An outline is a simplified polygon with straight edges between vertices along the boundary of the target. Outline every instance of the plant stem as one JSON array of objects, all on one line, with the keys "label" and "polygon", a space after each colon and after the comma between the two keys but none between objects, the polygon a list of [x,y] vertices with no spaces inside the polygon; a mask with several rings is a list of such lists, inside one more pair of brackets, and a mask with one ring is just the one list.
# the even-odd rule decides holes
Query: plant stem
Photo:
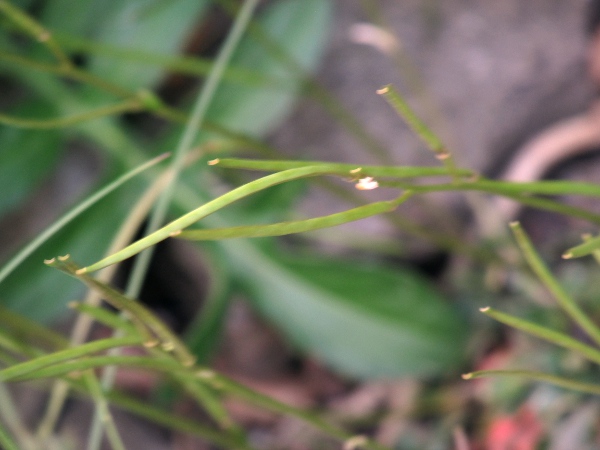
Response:
[{"label": "plant stem", "polygon": [[463,379],[469,380],[475,378],[498,376],[520,377],[536,381],[549,383],[567,389],[595,395],[600,395],[600,386],[596,384],[584,383],[561,377],[536,371],[516,370],[485,370],[481,371],[477,371],[466,374],[463,375]]},{"label": "plant stem", "polygon": [[49,119],[26,119],[8,116],[4,114],[0,114],[0,123],[18,128],[41,129],[54,129],[67,127],[71,125],[101,117],[121,114],[127,112],[136,112],[142,110],[142,105],[137,100],[126,100],[116,104],[101,107],[78,114],[64,117]]},{"label": "plant stem", "polygon": [[553,294],[559,305],[571,319],[587,333],[590,338],[598,345],[600,345],[600,329],[589,319],[587,314],[581,310],[574,300],[570,297],[554,277],[533,246],[529,238],[518,222],[513,222],[510,225],[519,246],[531,268],[539,278],[544,286]]},{"label": "plant stem", "polygon": [[[219,52],[208,78],[205,83],[189,118],[181,139],[177,147],[170,169],[173,173],[173,178],[162,193],[150,217],[146,233],[150,234],[159,228],[165,219],[172,196],[187,153],[192,147],[198,133],[204,121],[204,117],[225,69],[249,22],[258,3],[258,0],[247,0],[243,5],[224,44]],[[136,259],[126,290],[126,296],[137,298],[147,271],[153,250],[149,249]],[[108,368],[103,374],[102,385],[105,392],[113,384],[116,373],[116,367]],[[102,426],[101,419],[96,412],[93,420],[91,434],[100,434],[94,431]],[[88,442],[88,450],[96,450],[100,446],[99,437]]]},{"label": "plant stem", "polygon": [[5,0],[0,0],[0,12],[7,16],[9,19],[23,31],[28,34],[36,40],[46,46],[63,67],[71,67],[72,64],[69,58],[62,50],[56,42],[50,32],[28,15],[21,10]]}]

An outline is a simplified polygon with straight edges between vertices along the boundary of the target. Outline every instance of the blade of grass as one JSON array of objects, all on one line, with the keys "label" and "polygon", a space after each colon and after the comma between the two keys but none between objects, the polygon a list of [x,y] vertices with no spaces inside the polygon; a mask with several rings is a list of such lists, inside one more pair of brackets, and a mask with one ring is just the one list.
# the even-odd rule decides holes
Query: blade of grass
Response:
[{"label": "blade of grass", "polygon": [[438,159],[443,160],[450,158],[450,154],[443,143],[441,141],[416,114],[393,85],[390,84],[383,87],[376,92],[383,96],[388,103],[392,106],[397,113],[434,153]]},{"label": "blade of grass", "polygon": [[[155,200],[172,174],[167,170],[154,180],[146,190],[116,234],[106,254],[114,253],[131,241],[150,210]],[[53,385],[43,418],[39,423],[36,435],[37,439],[42,442],[48,439],[54,429],[69,391],[69,384],[59,378]],[[80,314],[76,320],[71,333],[70,345],[75,346],[85,342],[92,324],[92,317]],[[101,294],[94,290],[90,290],[84,300],[85,306],[91,308],[100,304]],[[114,276],[117,266],[113,266],[102,271],[97,278],[98,281],[106,283]],[[186,163],[193,163],[201,155],[200,151],[190,155]]]},{"label": "blade of grass", "polygon": [[165,154],[157,157],[126,173],[115,180],[89,197],[64,215],[53,224],[40,234],[7,262],[0,270],[0,283],[14,271],[22,261],[66,225],[83,212],[126,182],[140,173],[159,163],[169,155]]},{"label": "blade of grass", "polygon": [[[302,81],[308,94],[315,98],[322,107],[334,118],[372,155],[384,163],[391,163],[391,159],[385,147],[365,128],[363,123],[356,118],[353,113],[347,110],[341,102],[309,74],[304,69],[301,64],[288,54],[284,48],[266,32],[259,23],[254,22],[249,25],[249,33],[256,41],[260,43],[270,56],[278,61],[288,70],[290,74]],[[237,3],[230,0],[218,0],[219,4],[225,8],[233,16],[237,8]]]},{"label": "blade of grass", "polygon": [[572,338],[565,334],[536,324],[498,311],[488,307],[479,310],[484,314],[498,321],[516,329],[520,330],[549,342],[578,353],[582,355],[590,361],[600,364],[600,351],[582,342]]},{"label": "blade of grass", "polygon": [[559,305],[572,320],[587,333],[597,345],[600,345],[600,330],[579,307],[571,297],[566,292],[554,277],[533,246],[528,236],[518,222],[512,222],[510,226],[521,250],[530,267],[538,277],[544,286],[553,294]]}]

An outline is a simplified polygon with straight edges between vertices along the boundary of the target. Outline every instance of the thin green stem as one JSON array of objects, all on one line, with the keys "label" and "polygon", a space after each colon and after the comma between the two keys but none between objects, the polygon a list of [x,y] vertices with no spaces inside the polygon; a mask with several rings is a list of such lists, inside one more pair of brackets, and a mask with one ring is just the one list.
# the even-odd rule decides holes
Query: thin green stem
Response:
[{"label": "thin green stem", "polygon": [[0,12],[4,14],[12,22],[24,32],[48,48],[62,66],[67,67],[73,66],[70,60],[57,43],[51,33],[36,21],[20,9],[16,7],[6,0],[0,0]]},{"label": "thin green stem", "polygon": [[119,310],[126,312],[144,339],[144,346],[153,347],[159,344],[167,352],[171,353],[185,366],[190,366],[194,364],[195,358],[187,349],[179,337],[175,334],[147,308],[137,301],[122,294],[108,285],[85,274],[78,274],[79,268],[68,260],[68,256],[46,261],[46,264],[59,269],[72,276],[78,278],[89,287],[99,292],[106,301]]},{"label": "thin green stem", "polygon": [[[173,173],[173,178],[161,194],[149,219],[146,233],[151,234],[161,226],[165,219],[175,188],[180,173],[183,167],[186,155],[192,147],[198,133],[203,123],[206,112],[226,67],[246,28],[258,3],[258,0],[247,0],[243,5],[240,12],[236,18],[232,28],[223,45],[195,104],[175,153],[170,169]],[[138,257],[135,262],[127,285],[126,294],[131,297],[137,298],[154,250],[150,248]],[[103,375],[102,384],[105,391],[112,385],[117,370],[110,367]],[[92,433],[102,425],[97,414],[94,416],[92,427]],[[90,441],[88,448],[94,450],[99,447],[99,441]]]},{"label": "thin green stem", "polygon": [[[456,165],[451,154],[436,134],[432,132],[429,128],[415,113],[405,100],[395,88],[394,86],[390,84],[378,90],[377,93],[384,96],[387,102],[394,108],[397,113],[423,141],[435,155],[438,160],[440,160],[449,171],[454,174],[456,170]],[[454,178],[457,179],[459,175],[455,173]]]},{"label": "thin green stem", "polygon": [[579,308],[575,302],[566,292],[554,277],[533,246],[529,238],[518,222],[513,222],[510,225],[514,235],[521,250],[530,267],[535,273],[546,288],[553,294],[559,305],[571,319],[587,333],[590,338],[598,345],[600,345],[600,329],[589,319],[587,314]]},{"label": "thin green stem", "polygon": [[109,338],[95,341],[80,345],[80,346],[59,351],[32,359],[28,361],[8,367],[0,371],[0,381],[7,381],[19,377],[30,374],[48,366],[57,365],[78,357],[85,356],[115,347],[137,345],[142,343],[142,339],[137,336],[128,336],[120,338]]},{"label": "thin green stem", "polygon": [[[189,118],[184,132],[175,152],[170,168],[173,173],[173,179],[167,186],[159,198],[148,222],[147,234],[152,233],[160,227],[164,220],[173,195],[176,183],[183,166],[186,154],[192,147],[198,133],[203,124],[205,115],[219,84],[225,69],[247,26],[258,3],[258,0],[248,0],[243,5],[226,40],[223,45],[215,61],[208,78],[205,83]],[[149,249],[138,257],[134,265],[127,290],[128,295],[136,297],[140,289],[152,255],[153,249]]]},{"label": "thin green stem", "polygon": [[[12,449],[11,444],[15,445],[14,449],[29,450],[35,450],[35,442],[25,426],[20,419],[20,414],[12,399],[9,391],[4,383],[0,381],[0,417],[6,424],[9,430],[4,430],[0,423],[0,433],[4,433],[4,436],[0,436],[0,448]],[[9,431],[14,435],[19,443],[17,447],[10,436]]]},{"label": "thin green stem", "polygon": [[[155,200],[171,177],[171,173],[167,170],[152,182],[120,228],[107,251],[107,256],[117,251],[131,241],[150,210]],[[62,380],[56,380],[51,390],[45,414],[38,427],[36,435],[40,441],[44,441],[52,432],[58,419],[69,390],[69,384]],[[92,317],[80,314],[77,318],[72,330],[70,341],[70,346],[75,346],[85,342],[92,324]],[[98,307],[101,299],[101,294],[91,288],[83,304],[78,306],[77,310],[90,312],[88,308],[94,308],[94,318],[98,321],[103,321],[101,315],[109,312]],[[97,278],[98,281],[106,283],[113,277],[116,270],[116,265],[102,271]],[[123,328],[115,327],[129,333],[134,333],[136,328],[126,321],[127,325]],[[200,156],[200,152],[194,154],[190,154],[187,163],[192,163]],[[117,320],[126,320],[120,316],[111,315]],[[106,323],[112,323],[110,317]]]},{"label": "thin green stem", "polygon": [[[134,63],[160,67],[171,73],[175,73],[199,76],[203,77],[209,74],[213,64],[213,60],[192,56],[169,55],[135,49],[125,48],[113,45],[91,41],[80,37],[61,33],[56,35],[57,41],[65,48],[75,52],[106,56],[112,58],[122,60],[129,64]],[[270,86],[288,90],[292,87],[284,80],[266,76],[258,71],[239,67],[228,67],[223,74],[223,80],[251,86]]]},{"label": "thin green stem", "polygon": [[569,259],[583,257],[591,254],[595,254],[600,248],[600,236],[592,238],[588,237],[585,242],[579,245],[570,248],[561,256],[565,259]]},{"label": "thin green stem", "polygon": [[[84,377],[84,381],[91,396],[95,403],[96,408],[95,410],[97,415],[101,418],[107,438],[113,450],[126,450],[121,437],[115,425],[114,420],[109,408],[108,402],[106,398],[99,382],[92,371],[87,371]],[[91,433],[88,439],[92,439]]]},{"label": "thin green stem", "polygon": [[[216,389],[245,400],[252,404],[280,414],[283,414],[295,417],[309,424],[328,435],[343,441],[348,441],[356,437],[343,430],[321,419],[318,415],[311,412],[298,409],[280,402],[246,387],[226,377],[209,370],[202,370],[197,372],[196,376],[200,379],[204,380]],[[361,446],[366,449],[375,450],[390,450],[385,447],[375,442],[368,439],[364,439]]]},{"label": "thin green stem", "polygon": [[477,371],[462,375],[463,379],[469,380],[475,378],[500,376],[517,377],[524,378],[539,382],[543,382],[555,385],[564,388],[577,391],[584,393],[596,395],[600,395],[600,386],[596,384],[585,383],[558,376],[535,371],[517,370],[485,370],[481,371]]},{"label": "thin green stem", "polygon": [[195,435],[207,440],[224,448],[250,450],[250,447],[245,444],[240,443],[235,439],[217,430],[213,427],[204,426],[183,416],[175,415],[171,412],[163,411],[150,404],[141,402],[137,399],[125,396],[119,392],[110,391],[106,395],[109,401],[114,405],[148,420],[166,427],[172,430],[177,430]]},{"label": "thin green stem", "polygon": [[275,224],[211,229],[187,230],[175,235],[173,237],[190,240],[209,240],[273,236],[279,236],[305,232],[325,228],[337,226],[345,223],[357,221],[365,218],[395,210],[398,205],[406,200],[411,194],[407,193],[395,200],[378,202],[351,209],[346,211],[317,218],[296,221],[275,223]]},{"label": "thin green stem", "polygon": [[488,307],[480,309],[481,312],[494,319],[509,326],[559,346],[573,351],[579,353],[589,360],[600,365],[600,351],[582,342],[572,338],[565,334],[539,325],[498,311]]},{"label": "thin green stem", "polygon": [[[322,107],[334,118],[361,144],[374,156],[383,163],[391,163],[391,159],[387,150],[373,135],[369,133],[361,122],[349,111],[344,107],[340,101],[318,82],[275,40],[267,33],[259,23],[252,23],[249,28],[249,33],[270,55],[284,66],[291,75],[302,81],[307,93],[317,100]],[[217,0],[231,15],[235,13],[237,4],[229,0]]]},{"label": "thin green stem", "polygon": [[[278,171],[310,166],[320,166],[329,170],[333,174],[344,176],[349,176],[355,179],[362,178],[367,176],[391,178],[408,178],[438,176],[449,176],[452,174],[447,168],[441,167],[388,166],[377,166],[353,164],[335,163],[331,163],[320,161],[292,161],[270,160],[258,160],[230,158],[215,159],[213,164],[218,164],[218,167],[265,171]],[[455,172],[462,176],[474,176],[473,172],[467,169],[457,169]]]},{"label": "thin green stem", "polygon": [[127,100],[116,104],[101,107],[70,116],[50,119],[27,119],[14,117],[3,114],[0,114],[0,124],[8,125],[19,128],[40,129],[53,129],[66,127],[83,122],[107,116],[111,116],[129,112],[137,112],[143,109],[143,107],[138,100]]},{"label": "thin green stem", "polygon": [[156,244],[207,216],[234,202],[266,188],[292,180],[314,176],[329,174],[329,171],[317,166],[310,166],[302,168],[293,169],[269,175],[237,188],[211,201],[188,213],[114,254],[80,270],[78,273],[93,272],[126,259]]},{"label": "thin green stem", "polygon": [[[549,195],[558,191],[560,187],[553,182],[521,183],[528,186],[522,186],[523,190],[530,189],[524,193],[519,193],[519,183],[509,183],[491,180],[482,180],[466,181],[460,180],[453,183],[443,184],[418,185],[405,182],[386,181],[380,182],[381,186],[409,189],[416,193],[427,193],[449,191],[478,191],[507,197],[529,206],[583,219],[593,223],[600,224],[600,215],[586,210],[568,205],[553,200],[527,195],[532,192]],[[598,196],[597,186],[585,183],[574,183],[564,182],[564,189],[571,193],[588,196]],[[590,190],[593,186],[596,190]]]}]

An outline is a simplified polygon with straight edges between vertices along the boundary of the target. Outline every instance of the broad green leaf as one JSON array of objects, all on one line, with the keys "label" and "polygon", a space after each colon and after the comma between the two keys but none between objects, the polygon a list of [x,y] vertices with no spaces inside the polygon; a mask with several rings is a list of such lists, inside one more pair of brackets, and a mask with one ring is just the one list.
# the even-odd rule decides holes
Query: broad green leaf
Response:
[{"label": "broad green leaf", "polygon": [[[0,125],[0,216],[9,211],[25,200],[50,172],[55,168],[63,149],[63,140],[59,131],[55,130],[37,130],[23,129]],[[54,115],[54,109],[44,102],[27,102],[9,113],[17,117],[44,117]]]},{"label": "broad green leaf", "polygon": [[[200,18],[208,3],[206,0],[132,0],[119,2],[119,7],[114,9],[112,15],[105,20],[105,25],[98,33],[97,40],[104,43],[136,50],[151,51],[164,54],[178,53],[190,31],[192,27]],[[134,90],[154,85],[160,78],[162,71],[159,67],[151,68],[133,63],[129,63],[122,60],[98,55],[94,57],[90,63],[91,70],[97,75],[104,79],[111,80],[123,87]]]},{"label": "broad green leaf", "polygon": [[231,245],[228,250],[235,258],[230,261],[239,269],[238,275],[252,294],[252,302],[288,336],[298,347],[319,357],[327,364],[343,373],[360,378],[401,376],[434,375],[456,368],[465,358],[465,343],[468,330],[464,321],[427,281],[411,270],[319,258],[299,257],[275,257],[269,261],[264,253],[253,252],[251,248]]},{"label": "broad green leaf", "polygon": [[[215,96],[207,117],[210,121],[218,123],[235,131],[255,136],[262,135],[277,126],[289,111],[301,85],[301,74],[292,73],[249,34],[241,43],[232,59],[232,66],[259,70],[267,76],[289,81],[290,86],[297,86],[285,92],[278,88],[247,86],[223,82]],[[293,59],[306,71],[314,70],[322,54],[331,16],[331,2],[327,0],[283,0],[274,3],[259,19],[259,24],[272,39]]]}]

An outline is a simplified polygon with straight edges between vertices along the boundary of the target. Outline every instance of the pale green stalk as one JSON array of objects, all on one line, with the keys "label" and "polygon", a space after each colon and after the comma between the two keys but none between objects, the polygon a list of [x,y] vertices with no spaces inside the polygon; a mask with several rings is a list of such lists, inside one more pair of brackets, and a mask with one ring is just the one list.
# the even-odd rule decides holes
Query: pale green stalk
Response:
[{"label": "pale green stalk", "polygon": [[556,386],[589,394],[600,395],[600,386],[596,384],[585,383],[566,378],[540,372],[523,370],[485,370],[481,371],[477,371],[462,375],[463,379],[468,380],[475,378],[498,376],[503,376],[523,378],[529,379],[535,381],[548,383]]},{"label": "pale green stalk", "polygon": [[52,365],[58,365],[75,358],[85,356],[115,347],[138,345],[143,342],[141,338],[137,336],[128,336],[119,338],[109,338],[95,341],[80,345],[80,346],[59,351],[32,359],[6,368],[0,371],[0,381],[5,381],[22,376]]},{"label": "pale green stalk", "polygon": [[[173,179],[167,186],[159,198],[148,222],[147,235],[158,229],[164,221],[172,198],[177,180],[183,167],[186,155],[193,146],[198,133],[203,124],[206,113],[227,66],[247,26],[258,3],[258,0],[247,0],[243,5],[224,44],[215,60],[214,65],[205,83],[189,118],[181,139],[175,151],[170,168],[173,173]],[[151,247],[136,259],[127,289],[127,294],[132,297],[136,297],[140,289],[153,252]]]},{"label": "pale green stalk", "polygon": [[195,435],[207,440],[223,448],[230,449],[239,449],[250,450],[250,447],[215,429],[214,427],[204,426],[193,420],[169,412],[163,411],[150,404],[141,402],[137,399],[131,397],[127,397],[120,393],[112,391],[105,394],[111,403],[132,413],[147,420],[171,429]]},{"label": "pale green stalk", "polygon": [[[35,450],[35,441],[28,431],[24,424],[21,422],[18,409],[17,409],[5,384],[0,381],[0,417],[6,424],[9,430],[4,430],[0,422],[0,433],[4,433],[0,438],[0,447],[9,450],[13,448],[23,450]],[[19,443],[18,447],[10,436],[9,431],[14,435]]]},{"label": "pale green stalk", "polygon": [[0,0],[0,13],[3,13],[6,17],[23,31],[48,48],[62,66],[67,67],[73,66],[71,61],[56,42],[50,32],[28,15],[18,8],[14,6],[9,2],[5,0]]},{"label": "pale green stalk", "polygon": [[[192,147],[197,135],[203,124],[205,115],[226,67],[246,28],[258,3],[258,0],[247,0],[242,6],[226,39],[215,61],[212,69],[202,89],[186,125],[184,132],[175,152],[170,168],[173,173],[173,179],[167,186],[159,198],[149,220],[146,231],[149,235],[159,228],[164,221],[173,195],[176,183],[183,166],[186,155]],[[150,248],[136,259],[131,274],[126,291],[127,296],[137,298],[154,250]],[[95,415],[88,443],[88,450],[96,450],[100,444],[99,439],[101,424],[97,415]],[[102,385],[105,392],[113,384],[116,373],[116,368],[108,368],[103,374]]]},{"label": "pale green stalk", "polygon": [[72,125],[102,117],[116,115],[128,112],[136,112],[143,109],[143,105],[136,99],[129,99],[113,105],[105,106],[90,110],[85,112],[64,117],[48,119],[27,119],[9,116],[4,114],[0,114],[0,124],[8,125],[19,128],[38,129],[49,129],[64,128]]},{"label": "pale green stalk", "polygon": [[346,211],[317,218],[296,221],[284,222],[266,225],[246,226],[211,229],[187,230],[175,235],[173,237],[190,240],[211,240],[237,238],[259,237],[272,236],[279,236],[309,231],[336,226],[392,211],[409,197],[411,193],[407,193],[395,200],[378,202],[351,209]]},{"label": "pale green stalk", "polygon": [[598,345],[600,345],[600,330],[589,317],[575,302],[566,292],[554,277],[533,246],[529,238],[518,222],[513,222],[510,225],[519,246],[523,254],[529,265],[539,278],[543,285],[553,294],[559,305],[572,320],[587,333],[590,338]]},{"label": "pale green stalk", "polygon": [[377,93],[384,96],[386,100],[394,109],[397,113],[434,153],[437,159],[441,161],[448,170],[453,175],[455,180],[459,180],[459,174],[456,173],[456,165],[451,154],[443,143],[416,114],[396,89],[393,85],[389,84],[378,90]]},{"label": "pale green stalk", "polygon": [[137,301],[122,294],[108,285],[97,280],[85,274],[77,274],[79,268],[66,257],[50,260],[45,263],[77,278],[89,287],[99,292],[106,301],[116,308],[126,313],[132,321],[144,339],[143,344],[149,348],[159,344],[165,351],[170,352],[185,366],[192,366],[196,359],[189,351],[179,337],[175,334],[147,308]]},{"label": "pale green stalk", "polygon": [[589,238],[582,244],[573,247],[567,250],[562,256],[563,258],[568,259],[577,258],[593,254],[600,249],[600,236],[598,236],[593,238]]},{"label": "pale green stalk", "polygon": [[[107,254],[114,253],[131,241],[146,216],[152,205],[171,175],[170,171],[166,171],[154,181],[142,196],[121,226],[109,248]],[[69,391],[69,385],[63,380],[56,380],[51,390],[45,413],[39,424],[36,435],[40,441],[44,441],[53,431]],[[79,314],[73,327],[70,340],[71,346],[76,346],[86,341],[92,322],[92,317]],[[101,299],[101,294],[91,288],[85,299],[85,304],[79,306],[80,310],[85,310],[99,304]],[[117,266],[113,266],[102,271],[97,278],[98,281],[107,283],[113,276]],[[98,316],[110,312],[97,307],[94,318],[101,320]],[[190,155],[190,163],[194,161],[200,154]],[[131,332],[135,332],[135,327],[128,323]],[[116,320],[117,316],[112,314]]]},{"label": "pale green stalk", "polygon": [[241,186],[207,203],[175,220],[156,231],[137,241],[118,252],[78,271],[78,274],[95,271],[116,263],[135,255],[170,237],[173,233],[177,233],[205,217],[234,202],[266,188],[292,180],[314,176],[329,174],[329,170],[316,166],[309,166],[304,168],[293,169],[269,175]]},{"label": "pale green stalk", "polygon": [[559,346],[581,354],[590,361],[600,364],[600,351],[582,342],[572,338],[565,334],[539,325],[498,311],[488,307],[480,309],[481,312],[494,319],[509,326]]},{"label": "pale green stalk", "polygon": [[113,450],[126,450],[119,433],[115,425],[113,417],[110,412],[108,403],[100,384],[92,371],[87,371],[84,376],[84,381],[87,386],[89,392],[94,401],[95,407],[95,413],[101,418],[106,435],[108,441]]},{"label": "pale green stalk", "polygon": [[270,160],[258,160],[231,158],[220,158],[213,161],[215,165],[226,168],[234,168],[264,171],[279,171],[310,166],[319,166],[330,170],[332,174],[351,177],[356,179],[368,176],[377,177],[402,178],[428,177],[431,176],[449,176],[455,173],[462,176],[474,176],[473,171],[465,169],[457,169],[451,173],[446,167],[384,166],[377,166],[354,164],[334,163],[319,161],[292,161]]}]

